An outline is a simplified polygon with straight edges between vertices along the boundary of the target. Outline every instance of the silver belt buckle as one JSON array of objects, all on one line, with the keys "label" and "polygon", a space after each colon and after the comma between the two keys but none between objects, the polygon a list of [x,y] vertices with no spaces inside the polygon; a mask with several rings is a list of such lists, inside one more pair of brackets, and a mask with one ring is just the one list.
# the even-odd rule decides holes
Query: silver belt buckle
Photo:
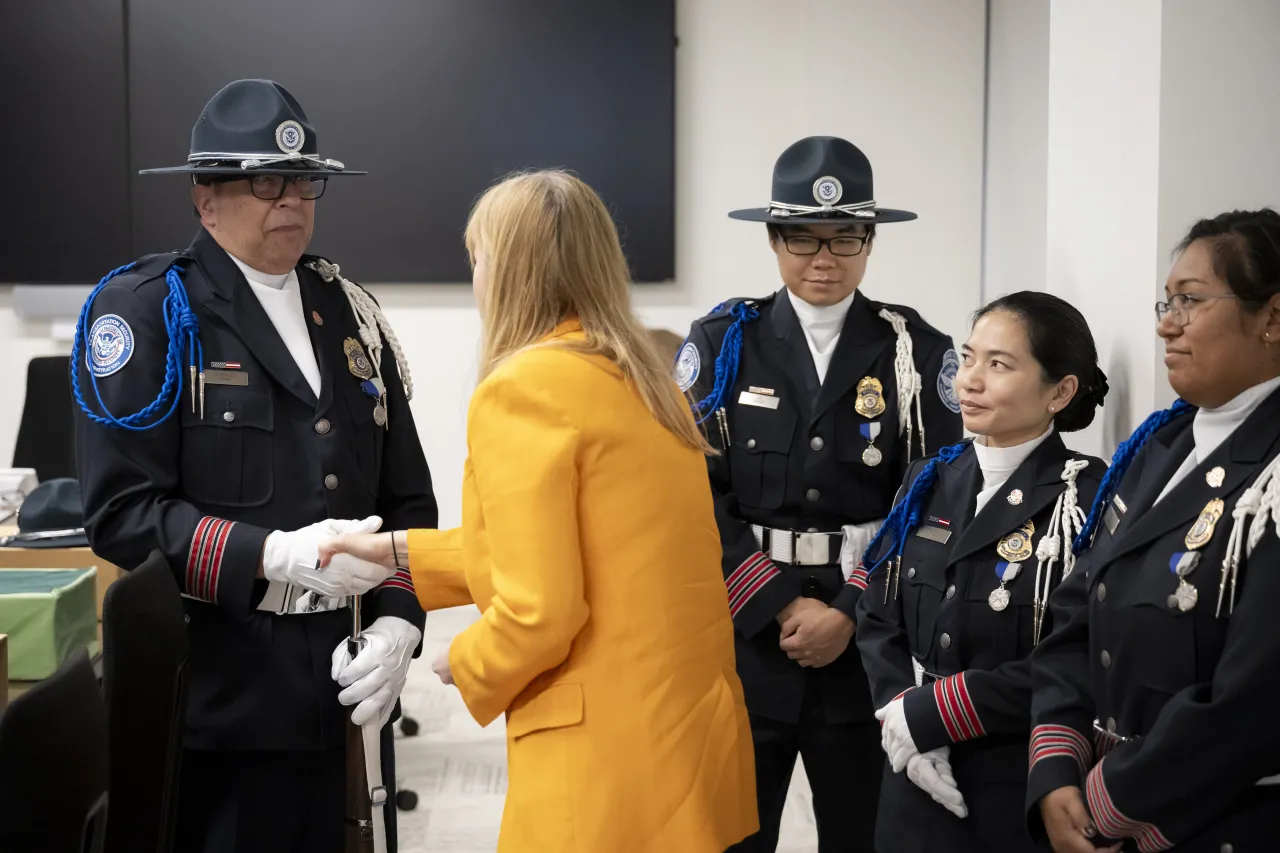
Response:
[{"label": "silver belt buckle", "polygon": [[828,534],[818,533],[793,533],[793,556],[794,564],[803,566],[824,565],[830,561]]}]

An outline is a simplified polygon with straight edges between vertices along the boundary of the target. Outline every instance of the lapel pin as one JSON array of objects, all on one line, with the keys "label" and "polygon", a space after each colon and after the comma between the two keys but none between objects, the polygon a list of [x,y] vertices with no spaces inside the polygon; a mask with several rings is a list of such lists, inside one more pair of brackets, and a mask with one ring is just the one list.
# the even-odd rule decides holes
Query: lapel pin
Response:
[{"label": "lapel pin", "polygon": [[1206,482],[1212,488],[1220,488],[1225,480],[1225,470],[1220,466],[1216,466],[1206,473]]},{"label": "lapel pin", "polygon": [[1011,505],[1020,505],[1023,500],[1023,495],[1022,491],[1018,489],[1014,489],[1007,497],[1007,502]]},{"label": "lapel pin", "polygon": [[310,313],[314,323],[318,326],[323,326],[323,320],[321,316],[318,311],[314,310]]}]

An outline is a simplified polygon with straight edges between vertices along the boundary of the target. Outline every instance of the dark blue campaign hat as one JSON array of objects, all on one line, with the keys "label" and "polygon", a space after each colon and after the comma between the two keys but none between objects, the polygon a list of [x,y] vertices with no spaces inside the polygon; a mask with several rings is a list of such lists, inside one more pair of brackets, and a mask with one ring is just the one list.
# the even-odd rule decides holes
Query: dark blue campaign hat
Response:
[{"label": "dark blue campaign hat", "polygon": [[317,134],[299,103],[283,86],[268,79],[237,80],[224,87],[210,99],[193,128],[188,163],[179,166],[141,170],[140,174],[184,173],[218,175],[245,175],[269,173],[302,174],[321,176],[367,174],[347,169],[341,161],[320,158]]},{"label": "dark blue campaign hat", "polygon": [[874,199],[872,166],[865,154],[853,144],[841,138],[826,136],[815,136],[802,139],[787,148],[777,160],[773,172],[771,201],[767,207],[731,211],[728,215],[733,219],[781,224],[807,224],[885,223],[915,220],[915,212],[879,207]]}]

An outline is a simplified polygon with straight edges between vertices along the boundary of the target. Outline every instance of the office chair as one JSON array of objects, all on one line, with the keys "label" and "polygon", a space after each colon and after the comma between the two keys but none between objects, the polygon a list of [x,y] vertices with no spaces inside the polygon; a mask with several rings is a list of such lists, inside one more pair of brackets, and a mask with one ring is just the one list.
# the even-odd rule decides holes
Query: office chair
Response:
[{"label": "office chair", "polygon": [[41,481],[63,477],[75,478],[74,435],[68,356],[34,357],[28,364],[25,400],[13,457],[13,468],[34,468]]}]

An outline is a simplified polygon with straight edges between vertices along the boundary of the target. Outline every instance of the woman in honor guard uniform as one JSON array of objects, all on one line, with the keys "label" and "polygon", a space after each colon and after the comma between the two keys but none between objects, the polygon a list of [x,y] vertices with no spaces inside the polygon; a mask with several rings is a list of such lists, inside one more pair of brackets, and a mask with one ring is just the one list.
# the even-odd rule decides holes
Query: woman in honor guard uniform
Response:
[{"label": "woman in honor guard uniform", "polygon": [[[354,173],[318,156],[315,131],[295,99],[275,82],[252,80],[230,83],[212,98],[194,127],[188,165],[152,171],[189,174],[201,228],[188,250],[144,257],[104,278],[82,310],[72,357],[72,381],[77,402],[77,463],[84,496],[87,533],[95,553],[123,567],[137,566],[156,548],[166,554],[183,592],[191,649],[177,844],[182,851],[339,851],[343,836],[345,703],[359,703],[351,717],[357,725],[384,727],[392,714],[425,619],[406,575],[388,578],[364,597],[364,649],[354,662],[342,657],[353,622],[345,600],[304,591],[346,584],[364,592],[386,575],[354,559],[318,573],[318,542],[338,531],[393,526],[435,526],[438,511],[408,402],[412,386],[398,343],[373,299],[323,258],[303,254],[312,233],[315,204],[330,177]],[[385,786],[394,780],[389,726],[382,733]],[[384,811],[394,850],[394,809]]]},{"label": "woman in honor guard uniform", "polygon": [[1074,568],[1070,545],[1106,469],[1103,461],[1069,451],[1060,435],[1088,427],[1107,390],[1090,330],[1078,310],[1045,293],[1021,292],[997,299],[977,313],[956,380],[966,429],[979,436],[912,464],[903,482],[904,493],[868,554],[869,586],[857,605],[857,639],[890,760],[882,787],[875,848],[883,853],[1014,853],[1036,849],[1027,836],[1019,804],[1024,801],[1032,687],[1027,656],[1052,625],[1045,608],[1051,592]]},{"label": "woman in honor guard uniform", "polygon": [[852,566],[883,519],[909,459],[958,439],[961,433],[954,379],[958,362],[950,339],[925,323],[913,309],[874,302],[858,292],[878,224],[911,220],[916,214],[876,206],[870,162],[858,148],[841,138],[811,137],[793,144],[776,161],[770,207],[730,213],[736,219],[765,222],[784,287],[763,300],[733,299],[694,324],[677,360],[676,378],[695,402],[696,415],[720,453],[708,462],[723,550],[722,566],[735,625],[737,661],[753,726],[761,832],[734,849],[772,852],[797,754],[801,755],[812,788],[821,852],[870,851],[882,760],[876,723],[857,652],[848,648],[854,632],[854,608],[864,585]]},{"label": "woman in honor guard uniform", "polygon": [[1280,545],[1275,521],[1280,505],[1280,287],[1280,214],[1266,210],[1230,212],[1195,224],[1181,244],[1166,284],[1166,300],[1155,305],[1169,382],[1180,398],[1171,409],[1154,414],[1118,449],[1080,537],[1082,569],[1054,602],[1065,618],[1032,656],[1034,727],[1027,801],[1034,833],[1045,832],[1057,853],[1086,853],[1101,845],[1117,850],[1241,853],[1276,850],[1276,815],[1280,813],[1280,750],[1277,605],[1280,600]]}]

